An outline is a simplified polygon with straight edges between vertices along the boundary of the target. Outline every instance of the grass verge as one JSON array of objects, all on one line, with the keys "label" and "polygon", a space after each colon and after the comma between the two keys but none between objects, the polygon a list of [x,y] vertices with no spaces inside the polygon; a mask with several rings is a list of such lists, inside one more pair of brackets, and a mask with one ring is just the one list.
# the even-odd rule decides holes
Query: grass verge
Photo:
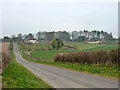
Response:
[{"label": "grass verge", "polygon": [[21,65],[15,61],[15,56],[13,50],[11,52],[11,57],[12,59],[8,67],[3,71],[2,78],[3,88],[53,88],[47,84],[35,76],[28,70]]},{"label": "grass verge", "polygon": [[60,67],[73,70],[85,72],[92,74],[93,74],[106,77],[114,79],[118,79],[118,66],[114,66],[104,65],[90,65],[92,64],[88,65],[76,64],[64,62],[54,62],[40,61],[34,61],[26,56],[24,53],[24,51],[20,45],[21,44],[18,44],[19,50],[23,58],[28,61],[31,62],[43,64],[50,65],[58,67]]}]

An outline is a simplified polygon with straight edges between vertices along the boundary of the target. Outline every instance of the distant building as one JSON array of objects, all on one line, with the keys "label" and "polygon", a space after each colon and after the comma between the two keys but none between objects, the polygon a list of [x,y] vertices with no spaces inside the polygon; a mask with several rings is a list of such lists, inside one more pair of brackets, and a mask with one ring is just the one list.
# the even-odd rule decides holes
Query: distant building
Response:
[{"label": "distant building", "polygon": [[89,41],[86,43],[93,44],[101,44],[103,42],[99,41]]},{"label": "distant building", "polygon": [[37,39],[33,38],[34,39],[29,39],[23,41],[27,44],[38,43]]}]

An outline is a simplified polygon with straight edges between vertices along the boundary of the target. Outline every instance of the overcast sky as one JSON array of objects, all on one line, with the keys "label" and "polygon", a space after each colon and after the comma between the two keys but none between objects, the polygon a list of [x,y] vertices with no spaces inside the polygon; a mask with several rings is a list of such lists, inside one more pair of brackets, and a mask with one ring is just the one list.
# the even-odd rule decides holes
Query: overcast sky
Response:
[{"label": "overcast sky", "polygon": [[[88,31],[95,30],[101,30],[109,32],[112,32],[114,37],[117,37],[118,35],[118,7],[117,2],[103,2],[105,1],[99,2],[94,1],[90,2],[73,2],[57,2],[51,1],[53,2],[49,2],[45,1],[47,2],[24,2],[12,2],[4,3],[0,4],[0,22],[0,28],[2,31],[2,36],[8,35],[9,36],[14,35],[12,34],[16,35],[19,33],[25,34],[26,33],[36,33],[39,31],[60,31],[60,30],[64,31],[64,30],[68,31],[72,31],[77,30],[75,31],[86,30],[90,30]],[[1,32],[0,35],[1,37]]]}]

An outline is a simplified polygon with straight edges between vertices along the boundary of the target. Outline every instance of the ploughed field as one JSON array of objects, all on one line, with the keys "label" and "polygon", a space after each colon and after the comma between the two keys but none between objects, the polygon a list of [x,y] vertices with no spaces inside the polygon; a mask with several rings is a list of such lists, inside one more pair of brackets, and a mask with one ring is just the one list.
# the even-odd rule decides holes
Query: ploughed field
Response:
[{"label": "ploughed field", "polygon": [[2,42],[2,51],[0,52],[3,52],[7,54],[8,56],[9,54],[9,44],[11,43],[7,42]]},{"label": "ploughed field", "polygon": [[76,50],[42,50],[44,51],[40,50],[35,50],[31,52],[30,51],[30,55],[34,57],[34,58],[43,59],[53,60],[55,55],[59,53],[69,53],[73,52],[88,51],[95,51],[104,50],[108,51],[113,50],[118,48],[118,47],[117,43],[116,45],[110,44],[89,44],[76,42],[72,43],[73,42],[69,42],[65,43],[65,45],[70,46],[76,47],[78,49]]},{"label": "ploughed field", "polygon": [[[10,42],[0,42],[0,48],[2,48],[0,52],[0,66],[1,68],[1,63],[2,65],[2,70],[6,69],[4,68],[7,67],[11,59],[10,54],[9,48],[10,50],[9,46],[10,48]],[[2,63],[1,62],[2,60]]]}]

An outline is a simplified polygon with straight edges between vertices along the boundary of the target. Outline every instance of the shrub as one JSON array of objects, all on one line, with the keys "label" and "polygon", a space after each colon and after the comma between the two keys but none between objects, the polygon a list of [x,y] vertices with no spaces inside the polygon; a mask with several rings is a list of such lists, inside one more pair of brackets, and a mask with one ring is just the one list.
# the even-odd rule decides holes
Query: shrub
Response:
[{"label": "shrub", "polygon": [[87,63],[88,56],[87,52],[75,52],[73,53],[68,53],[60,54],[56,54],[54,60],[60,62],[69,62],[74,63],[74,62],[83,64]]},{"label": "shrub", "polygon": [[57,48],[57,41],[55,40],[53,40],[51,44],[52,48]]},{"label": "shrub", "polygon": [[108,55],[107,51],[97,51],[96,54],[96,60],[97,64],[105,64],[106,63],[108,59]]},{"label": "shrub", "polygon": [[56,54],[54,60],[56,62],[61,62],[62,60],[62,54]]},{"label": "shrub", "polygon": [[63,48],[63,42],[61,40],[57,39],[55,40],[53,40],[51,44],[52,48],[57,49],[61,48],[62,46]]},{"label": "shrub", "polygon": [[72,54],[68,53],[64,54],[63,53],[63,58],[65,62],[74,62]]},{"label": "shrub", "polygon": [[0,52],[0,56],[2,56],[2,71],[7,67],[11,60],[11,57],[5,53],[3,51],[1,54]]},{"label": "shrub", "polygon": [[[56,54],[54,60],[57,62],[68,62],[73,63],[88,64],[101,64],[105,65],[106,64],[110,65],[113,64],[113,65],[118,63],[119,60],[117,59],[120,58],[120,56],[118,56],[118,50],[113,50],[109,52],[101,50],[102,51],[94,51],[86,52],[88,51],[84,52],[78,52],[68,53],[60,54]],[[120,51],[119,52],[120,54]]]},{"label": "shrub", "polygon": [[89,56],[87,64],[97,64],[97,62],[96,57],[97,59],[96,54],[98,52],[94,51],[90,51],[92,52],[88,52],[88,58]]},{"label": "shrub", "polygon": [[[110,64],[118,64],[119,59],[118,55],[119,57],[120,53],[120,50],[118,53],[118,50],[112,50],[109,52],[109,56]],[[118,54],[119,52],[119,55]]]}]

